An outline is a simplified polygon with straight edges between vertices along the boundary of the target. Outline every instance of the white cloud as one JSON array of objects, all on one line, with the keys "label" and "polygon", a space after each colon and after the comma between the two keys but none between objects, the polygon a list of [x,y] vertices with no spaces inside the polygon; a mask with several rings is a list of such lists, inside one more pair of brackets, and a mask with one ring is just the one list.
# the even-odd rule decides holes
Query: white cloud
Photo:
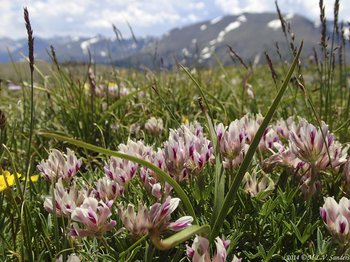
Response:
[{"label": "white cloud", "polygon": [[196,1],[178,0],[174,1],[152,0],[131,0],[127,1],[123,0],[58,0],[1,0],[0,9],[0,13],[2,24],[0,28],[0,37],[6,36],[14,38],[25,37],[25,31],[23,19],[23,5],[27,5],[35,35],[47,37],[55,35],[66,35],[76,33],[89,36],[99,33],[113,35],[112,27],[112,23],[116,25],[121,31],[127,35],[130,33],[126,23],[128,21],[137,35],[157,35],[161,34],[165,31],[177,26],[182,26],[203,19],[203,15],[207,10],[205,1]]},{"label": "white cloud", "polygon": [[[243,1],[235,0],[215,0],[216,6],[221,9],[223,13],[230,14],[239,14],[245,12],[258,12],[256,13],[265,12],[276,12],[275,1],[271,0],[247,0]],[[319,7],[319,0],[279,0],[278,4],[280,8],[283,13],[295,13],[303,15],[314,21],[320,18],[319,17],[320,10]],[[346,21],[350,21],[350,5],[346,5],[344,0],[340,2],[339,17]],[[329,20],[333,20],[333,10],[334,0],[325,0],[324,4],[326,8],[326,16]]]},{"label": "white cloud", "polygon": [[[23,5],[28,7],[35,36],[49,37],[56,35],[91,36],[98,34],[113,35],[111,23],[115,24],[125,37],[130,35],[126,20],[132,27],[136,36],[159,35],[175,27],[180,27],[190,23],[206,20],[210,20],[223,14],[238,14],[244,12],[262,12],[266,11],[275,12],[274,0],[191,0],[172,0],[168,1],[158,0],[73,0],[1,0],[0,9],[1,24],[0,31],[0,37],[10,37],[14,38],[25,37],[26,33],[23,20]],[[279,0],[280,9],[285,13],[300,13],[314,20],[318,20],[319,14],[318,0]],[[350,20],[350,5],[345,6],[345,0],[341,1],[340,17],[346,21]],[[332,18],[333,6],[333,0],[325,0],[327,13],[327,17]]]}]

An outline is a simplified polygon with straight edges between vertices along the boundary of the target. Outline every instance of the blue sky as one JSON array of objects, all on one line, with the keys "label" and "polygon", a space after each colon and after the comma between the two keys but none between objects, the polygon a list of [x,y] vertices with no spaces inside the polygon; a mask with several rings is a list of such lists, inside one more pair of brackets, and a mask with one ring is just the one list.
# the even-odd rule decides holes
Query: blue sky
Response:
[{"label": "blue sky", "polygon": [[[0,31],[0,37],[7,37],[16,38],[25,37],[25,29],[23,19],[23,7],[27,6],[29,11],[35,36],[48,37],[57,35],[64,36],[94,36],[98,34],[113,36],[111,23],[115,23],[125,37],[130,36],[126,21],[129,22],[137,36],[145,36],[149,35],[158,36],[163,34],[174,27],[178,27],[228,14],[238,14],[244,12],[275,12],[274,0],[187,0],[1,0],[0,9],[1,24]],[[315,22],[319,20],[319,13],[318,0],[279,0],[279,6],[284,13],[297,13],[305,16]],[[341,0],[340,17],[346,21],[350,21],[350,5],[344,4],[349,0]],[[332,18],[334,0],[324,0],[326,7],[327,17]]]}]

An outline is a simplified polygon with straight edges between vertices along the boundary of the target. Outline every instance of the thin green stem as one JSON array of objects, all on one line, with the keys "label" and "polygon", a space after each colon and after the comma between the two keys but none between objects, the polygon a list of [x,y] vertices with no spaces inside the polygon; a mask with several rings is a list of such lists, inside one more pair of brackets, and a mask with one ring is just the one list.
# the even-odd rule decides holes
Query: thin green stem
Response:
[{"label": "thin green stem", "polygon": [[290,68],[286,76],[278,93],[266,115],[255,136],[242,163],[234,180],[224,200],[224,202],[217,218],[215,221],[210,237],[210,239],[212,242],[217,235],[218,235],[230,207],[233,203],[239,187],[244,176],[251,162],[259,144],[260,140],[272,117],[288,85],[290,79],[299,60],[299,59],[303,45],[303,42],[302,42]]}]

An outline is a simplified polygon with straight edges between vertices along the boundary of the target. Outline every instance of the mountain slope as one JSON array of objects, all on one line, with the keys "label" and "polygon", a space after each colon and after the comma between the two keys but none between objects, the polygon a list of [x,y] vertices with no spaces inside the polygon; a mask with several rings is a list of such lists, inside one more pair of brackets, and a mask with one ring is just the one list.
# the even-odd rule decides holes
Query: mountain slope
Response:
[{"label": "mountain slope", "polygon": [[[216,63],[215,56],[225,65],[232,63],[232,60],[228,54],[228,45],[232,47],[236,53],[246,61],[252,62],[255,58],[261,57],[266,50],[272,58],[277,58],[276,41],[279,45],[279,50],[284,58],[290,55],[282,29],[281,23],[276,14],[271,13],[253,14],[246,13],[236,16],[227,16],[189,26],[179,29],[175,29],[166,34],[156,43],[141,50],[142,56],[149,56],[157,50],[158,56],[162,58],[163,66],[167,67],[172,65],[175,57],[184,63],[190,64],[196,61],[200,64],[205,65],[211,65]],[[296,15],[288,15],[284,18],[291,25],[291,29],[295,36],[295,41],[297,45],[303,39],[304,41],[304,56],[312,55],[312,47],[317,47],[320,37],[320,28],[315,26],[312,22],[303,17]]]}]

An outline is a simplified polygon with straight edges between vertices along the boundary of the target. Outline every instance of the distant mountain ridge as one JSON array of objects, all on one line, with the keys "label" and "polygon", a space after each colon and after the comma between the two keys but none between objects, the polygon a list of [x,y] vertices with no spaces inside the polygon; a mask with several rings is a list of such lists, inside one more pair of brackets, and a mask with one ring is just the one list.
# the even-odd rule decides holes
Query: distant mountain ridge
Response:
[{"label": "distant mountain ridge", "polygon": [[[290,54],[280,21],[276,13],[245,13],[238,15],[229,15],[179,28],[175,28],[158,38],[152,37],[120,40],[99,35],[90,38],[86,37],[75,38],[71,37],[54,37],[49,39],[35,38],[35,55],[36,59],[51,61],[48,52],[52,44],[55,48],[59,62],[88,62],[89,54],[95,63],[112,63],[118,66],[135,67],[143,64],[152,67],[171,67],[177,60],[182,63],[190,65],[195,63],[199,65],[208,66],[215,64],[218,60],[225,65],[231,64],[232,60],[228,54],[228,45],[232,47],[239,56],[250,63],[257,62],[263,58],[264,52],[268,52],[272,59],[276,59],[280,55],[284,58],[288,58]],[[302,38],[304,42],[303,56],[308,56],[312,54],[313,48],[317,48],[320,40],[320,26],[301,16],[289,14],[284,16],[285,21],[290,24],[291,31],[295,36],[295,43],[299,44]],[[7,38],[0,38],[0,63],[10,62],[7,47],[15,61],[22,60],[27,52],[26,39],[14,40]],[[280,48],[277,53],[276,42]]]}]

